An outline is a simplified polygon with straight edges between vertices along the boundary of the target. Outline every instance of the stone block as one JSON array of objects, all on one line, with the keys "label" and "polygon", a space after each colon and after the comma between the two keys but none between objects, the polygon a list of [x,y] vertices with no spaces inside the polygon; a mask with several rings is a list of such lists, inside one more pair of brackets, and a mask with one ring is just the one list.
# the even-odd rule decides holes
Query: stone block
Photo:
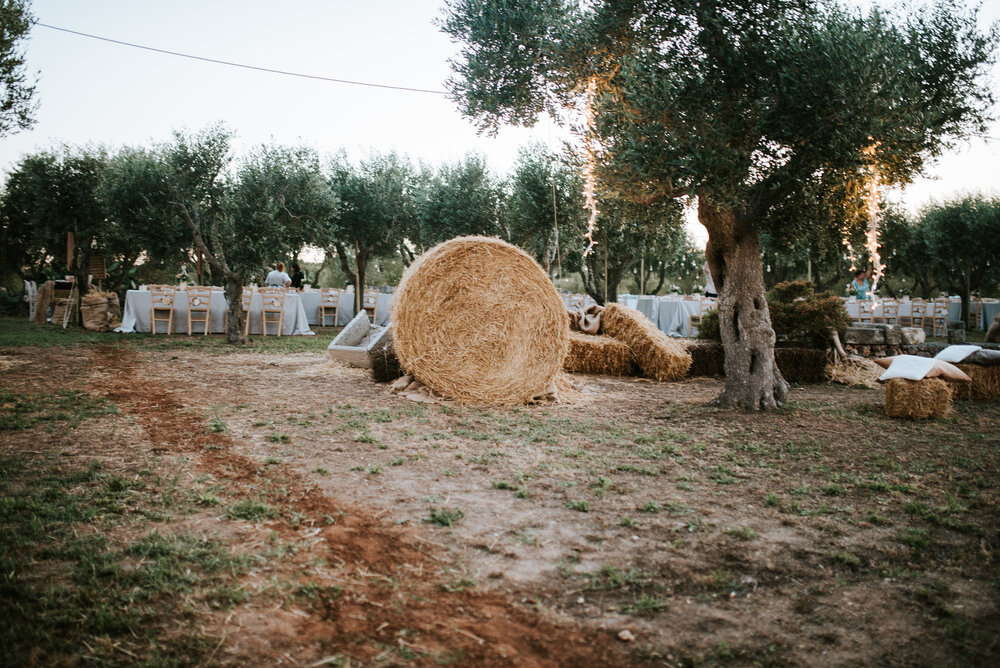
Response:
[{"label": "stone block", "polygon": [[925,343],[926,337],[926,333],[921,327],[902,327],[901,330],[902,339],[904,344],[913,345]]},{"label": "stone block", "polygon": [[384,338],[390,334],[390,327],[372,326],[366,312],[362,311],[352,319],[331,343],[328,347],[328,355],[331,360],[353,367],[362,368],[371,368],[372,351],[384,343]]},{"label": "stone block", "polygon": [[850,327],[845,331],[844,343],[852,345],[885,345],[885,339],[884,328],[878,327]]},{"label": "stone block", "polygon": [[894,325],[888,325],[884,331],[885,343],[888,345],[901,345],[903,342],[901,327]]}]

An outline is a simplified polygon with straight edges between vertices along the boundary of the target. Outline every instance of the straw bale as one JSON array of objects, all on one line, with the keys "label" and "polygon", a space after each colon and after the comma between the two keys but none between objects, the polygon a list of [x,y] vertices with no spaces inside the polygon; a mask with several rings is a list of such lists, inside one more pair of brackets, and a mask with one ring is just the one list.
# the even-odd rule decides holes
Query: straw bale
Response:
[{"label": "straw bale", "polygon": [[872,360],[861,357],[852,357],[840,361],[836,364],[828,365],[825,370],[827,381],[848,385],[857,385],[875,389],[879,387],[878,378],[884,370]]},{"label": "straw bale", "polygon": [[626,344],[632,352],[633,358],[645,376],[661,381],[678,380],[686,375],[691,365],[691,356],[687,351],[683,344],[667,336],[639,311],[612,302],[606,306],[602,314],[602,328],[604,333]]},{"label": "straw bale", "polygon": [[692,340],[687,343],[687,349],[692,361],[687,375],[694,377],[701,376],[717,376],[724,375],[724,352],[722,344],[714,341]]},{"label": "straw bale", "polygon": [[970,377],[971,382],[965,383],[952,383],[953,394],[956,399],[969,400],[992,400],[1000,398],[1000,366],[988,366],[960,363],[955,365]]},{"label": "straw bale", "polygon": [[586,334],[578,332],[569,332],[569,350],[563,364],[563,370],[572,373],[597,374],[623,376],[633,375],[634,367],[629,348],[624,343],[607,336]]},{"label": "straw bale", "polygon": [[794,347],[792,348],[774,348],[775,361],[783,377],[789,382],[815,382],[824,380],[828,357],[827,351],[823,349]]},{"label": "straw bale", "polygon": [[516,247],[492,237],[461,237],[439,244],[416,260],[406,271],[395,294],[391,310],[395,351],[404,370],[443,396],[474,405],[521,405],[550,391],[569,347],[566,309],[547,275],[531,257]]},{"label": "straw bale", "polygon": [[927,378],[917,381],[898,378],[893,378],[886,382],[884,407],[886,414],[893,417],[901,417],[914,419],[933,418],[944,418],[950,416],[952,392],[949,383],[939,378]]}]

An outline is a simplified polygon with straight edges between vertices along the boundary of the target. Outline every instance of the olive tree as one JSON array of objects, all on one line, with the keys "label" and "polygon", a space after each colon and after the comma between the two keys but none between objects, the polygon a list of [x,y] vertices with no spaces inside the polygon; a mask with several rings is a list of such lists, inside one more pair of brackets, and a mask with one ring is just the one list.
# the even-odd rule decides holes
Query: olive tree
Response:
[{"label": "olive tree", "polygon": [[244,343],[241,300],[244,283],[275,258],[297,250],[305,244],[328,236],[337,201],[320,169],[318,157],[310,149],[264,146],[252,152],[231,169],[231,132],[220,124],[194,134],[175,133],[173,143],[162,148],[172,188],[172,202],[188,229],[194,244],[213,268],[213,273],[224,278],[224,289],[230,315],[227,336],[231,343]]},{"label": "olive tree", "polygon": [[984,35],[978,30],[976,11],[965,11],[958,1],[941,0],[930,7],[898,14],[877,7],[863,13],[815,0],[598,0],[586,3],[557,0],[452,0],[441,24],[462,46],[448,87],[463,112],[488,131],[507,123],[530,124],[545,110],[555,112],[589,97],[594,111],[599,181],[604,192],[642,203],[677,197],[697,198],[698,216],[710,235],[705,253],[720,292],[719,317],[725,356],[726,385],[716,404],[753,410],[773,408],[783,403],[789,388],[774,362],[774,335],[765,298],[759,239],[775,206],[821,180],[831,183],[861,183],[875,172],[883,184],[906,183],[954,141],[984,131],[993,99],[986,79],[997,39],[995,29]]}]

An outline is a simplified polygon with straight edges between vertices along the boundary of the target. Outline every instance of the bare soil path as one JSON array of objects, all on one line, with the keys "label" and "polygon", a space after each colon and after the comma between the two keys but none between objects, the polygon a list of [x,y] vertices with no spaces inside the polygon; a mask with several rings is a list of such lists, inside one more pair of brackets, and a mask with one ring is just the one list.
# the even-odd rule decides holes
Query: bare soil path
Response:
[{"label": "bare soil path", "polygon": [[[142,576],[158,558],[136,548],[156,536],[195,536],[218,546],[232,561],[225,574],[199,562],[203,579],[159,590],[140,606],[136,595],[117,606],[136,611],[149,633],[67,622],[64,629],[87,644],[76,652],[53,642],[13,647],[14,657],[34,656],[40,664],[176,660],[183,665],[271,663],[350,665],[765,665],[990,665],[1000,637],[999,517],[1000,409],[997,404],[959,404],[950,420],[910,422],[885,417],[878,391],[821,384],[793,389],[791,405],[778,412],[750,415],[705,406],[721,387],[715,378],[664,384],[628,379],[581,377],[581,398],[574,404],[504,410],[414,404],[395,398],[363,372],[333,366],[320,355],[147,351],[116,345],[39,350],[27,348],[1,350],[5,393],[51,397],[70,388],[118,410],[66,422],[24,413],[36,422],[0,432],[0,460],[10,463],[6,493],[15,500],[0,525],[26,517],[32,469],[67,477],[97,461],[101,468],[88,480],[60,484],[69,494],[101,489],[102,513],[76,525],[76,533],[100,534],[110,575],[94,574],[91,586],[110,588]],[[8,553],[13,574],[0,596],[27,596],[80,567],[50,546],[30,549],[33,570]],[[43,604],[11,608],[48,615]]]}]

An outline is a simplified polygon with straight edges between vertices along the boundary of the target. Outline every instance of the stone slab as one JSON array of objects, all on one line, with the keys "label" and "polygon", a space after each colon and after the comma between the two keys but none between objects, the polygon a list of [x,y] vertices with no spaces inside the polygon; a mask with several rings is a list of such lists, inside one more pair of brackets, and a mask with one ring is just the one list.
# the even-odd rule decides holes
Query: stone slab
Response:
[{"label": "stone slab", "polygon": [[391,331],[390,327],[371,326],[367,313],[362,312],[357,315],[351,321],[331,343],[328,347],[328,355],[331,360],[356,368],[371,368],[372,351],[384,344]]}]

